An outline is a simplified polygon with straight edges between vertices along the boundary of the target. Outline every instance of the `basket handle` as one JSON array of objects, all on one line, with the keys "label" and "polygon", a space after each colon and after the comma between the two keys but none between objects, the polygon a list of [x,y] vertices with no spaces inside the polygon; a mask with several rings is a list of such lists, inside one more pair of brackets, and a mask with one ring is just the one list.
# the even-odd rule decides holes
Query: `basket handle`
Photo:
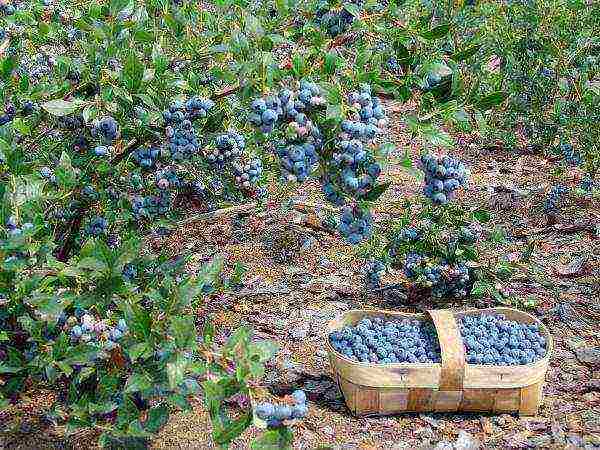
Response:
[{"label": "basket handle", "polygon": [[463,387],[465,371],[465,353],[464,346],[458,325],[452,310],[426,310],[432,319],[437,332],[438,337],[441,350],[441,360],[442,358],[439,386],[439,391],[462,391]]}]

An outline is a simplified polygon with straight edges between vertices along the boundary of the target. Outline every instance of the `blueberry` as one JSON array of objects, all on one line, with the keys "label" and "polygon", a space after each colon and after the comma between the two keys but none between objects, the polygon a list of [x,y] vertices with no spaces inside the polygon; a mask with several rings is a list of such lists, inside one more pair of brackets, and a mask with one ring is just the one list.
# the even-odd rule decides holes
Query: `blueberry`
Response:
[{"label": "blueberry", "polygon": [[293,407],[292,408],[292,418],[297,419],[305,418],[308,413],[308,407],[303,402],[302,404],[298,404]]},{"label": "blueberry", "polygon": [[280,420],[289,420],[292,416],[292,410],[289,406],[285,405],[280,405],[276,406],[273,414],[273,418]]},{"label": "blueberry", "polygon": [[273,415],[275,411],[275,407],[272,404],[268,403],[261,403],[256,406],[255,411],[256,416],[260,418],[261,419],[265,420],[269,419]]}]

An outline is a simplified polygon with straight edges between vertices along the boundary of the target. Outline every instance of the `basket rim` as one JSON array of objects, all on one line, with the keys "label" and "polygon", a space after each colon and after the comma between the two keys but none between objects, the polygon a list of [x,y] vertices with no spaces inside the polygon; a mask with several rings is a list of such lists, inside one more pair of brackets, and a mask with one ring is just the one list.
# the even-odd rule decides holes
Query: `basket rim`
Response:
[{"label": "basket rim", "polygon": [[[347,364],[366,368],[371,367],[377,367],[400,368],[404,367],[417,368],[434,368],[441,367],[441,363],[408,363],[410,362],[375,364],[356,361],[350,359],[333,348],[330,342],[329,335],[330,333],[339,329],[333,327],[333,322],[338,322],[346,316],[353,313],[358,313],[379,314],[397,316],[412,316],[424,318],[428,317],[426,312],[419,312],[413,313],[375,309],[371,310],[367,309],[352,309],[344,312],[338,315],[333,319],[329,321],[327,328],[326,344],[329,354],[337,358],[342,360]],[[536,317],[528,313],[514,308],[504,307],[493,307],[480,309],[476,308],[462,309],[449,309],[455,315],[470,313],[481,313],[495,311],[502,313],[499,311],[510,311],[527,316],[535,322],[544,332],[547,342],[547,346],[546,355],[542,358],[528,364],[512,365],[494,365],[470,364],[465,361],[465,366],[482,369],[493,367],[511,370],[517,368],[528,367],[532,368],[537,367],[543,364],[548,364],[554,348],[553,338],[546,326]]]}]

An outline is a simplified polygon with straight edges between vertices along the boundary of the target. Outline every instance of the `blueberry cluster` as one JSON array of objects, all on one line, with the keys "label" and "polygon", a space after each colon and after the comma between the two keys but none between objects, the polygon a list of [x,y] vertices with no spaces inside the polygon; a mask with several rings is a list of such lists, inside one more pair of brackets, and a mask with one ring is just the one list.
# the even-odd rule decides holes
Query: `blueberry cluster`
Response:
[{"label": "blueberry cluster", "polygon": [[137,270],[135,266],[131,263],[128,263],[123,266],[122,273],[123,279],[130,282],[134,280],[137,275]]},{"label": "blueberry cluster", "polygon": [[[388,254],[401,268],[406,277],[418,285],[431,289],[431,294],[437,298],[451,297],[456,298],[462,298],[467,296],[473,284],[473,276],[464,259],[464,248],[473,244],[477,238],[476,233],[469,227],[461,227],[457,233],[431,236],[428,223],[424,222],[419,229],[412,227],[405,227],[397,231],[391,236]],[[440,258],[440,254],[446,256]]]},{"label": "blueberry cluster", "polygon": [[67,41],[71,43],[78,40],[82,38],[83,34],[82,33],[79,29],[72,27],[70,27],[67,31]]},{"label": "blueberry cluster", "polygon": [[120,319],[115,326],[110,326],[106,320],[101,320],[95,319],[91,314],[84,314],[79,321],[76,316],[72,316],[67,319],[65,327],[69,330],[70,339],[74,343],[84,343],[97,346],[103,350],[98,355],[100,359],[104,359],[108,358],[107,352],[119,347],[119,342],[127,332],[128,328],[124,319]]},{"label": "blueberry cluster", "polygon": [[19,67],[16,71],[22,76],[28,76],[30,80],[37,81],[52,72],[52,68],[56,62],[54,57],[46,55],[42,53],[37,53],[34,58],[22,58],[19,62]]},{"label": "blueberry cluster", "polygon": [[46,166],[43,166],[40,170],[39,172],[41,177],[47,180],[52,183],[55,183],[57,180],[53,170]]},{"label": "blueberry cluster", "polygon": [[432,296],[436,298],[463,298],[467,296],[472,282],[469,270],[463,261],[458,261],[450,262],[443,258],[433,257],[414,252],[410,252],[406,256],[403,269],[405,275],[410,279],[418,283],[431,289]]},{"label": "blueberry cluster", "polygon": [[16,10],[12,3],[10,2],[2,2],[4,3],[0,3],[0,14],[2,15],[9,16],[14,14]]},{"label": "blueberry cluster", "polygon": [[465,165],[455,158],[449,156],[437,157],[431,154],[424,154],[420,159],[420,166],[425,174],[425,184],[424,193],[426,197],[430,198],[435,205],[442,205],[447,203],[454,198],[456,190],[460,187],[466,185],[468,178],[468,171]]},{"label": "blueberry cluster", "polygon": [[366,282],[367,286],[371,286],[376,287],[381,284],[381,276],[385,271],[386,267],[382,260],[376,259],[372,259],[367,261],[364,267],[364,271],[366,276]]},{"label": "blueberry cluster", "polygon": [[89,202],[91,202],[95,201],[99,199],[99,194],[96,190],[92,185],[85,185],[81,192],[83,199]]},{"label": "blueberry cluster", "polygon": [[239,162],[235,162],[232,164],[232,168],[236,183],[244,189],[250,189],[252,186],[257,184],[262,173],[263,166],[261,160],[257,158],[250,161],[244,164]]},{"label": "blueberry cluster", "polygon": [[200,75],[197,81],[200,85],[205,86],[214,83],[219,80],[212,74],[209,74],[205,75]]},{"label": "blueberry cluster", "polygon": [[373,219],[370,211],[356,206],[344,206],[341,211],[341,216],[338,228],[339,231],[351,245],[355,245],[370,237],[372,233]]},{"label": "blueberry cluster", "polygon": [[590,192],[593,190],[596,183],[590,174],[588,174],[581,180],[580,184],[580,188],[584,191],[586,192]]},{"label": "blueberry cluster", "polygon": [[108,223],[106,219],[102,217],[99,216],[92,218],[86,228],[86,232],[92,236],[99,236],[105,233]]},{"label": "blueberry cluster", "polygon": [[189,159],[196,154],[197,154],[200,148],[200,144],[198,140],[196,132],[192,125],[191,121],[186,119],[176,126],[167,126],[165,132],[168,139],[168,146],[172,160],[179,161]]},{"label": "blueberry cluster", "polygon": [[160,154],[160,149],[157,147],[138,147],[133,153],[133,158],[142,169],[149,169],[154,166]]},{"label": "blueberry cluster", "polygon": [[272,132],[279,117],[283,114],[282,103],[279,97],[275,96],[271,96],[264,98],[260,98],[253,101],[251,105],[252,113],[249,117],[250,123],[260,128],[263,133],[268,133]]},{"label": "blueberry cluster", "polygon": [[299,90],[295,91],[286,90],[282,90],[279,95],[281,100],[284,113],[286,118],[293,121],[298,121],[297,118],[298,114],[309,112],[311,110],[323,106],[326,102],[322,94],[321,90],[317,84],[308,80],[300,80]]},{"label": "blueberry cluster", "polygon": [[162,190],[166,190],[170,188],[179,188],[181,185],[181,181],[174,170],[170,168],[166,168],[161,170],[160,170],[155,173],[155,182],[157,187]]},{"label": "blueberry cluster", "polygon": [[307,80],[301,80],[299,86],[298,90],[283,89],[275,95],[254,100],[251,105],[252,112],[249,117],[249,121],[263,132],[268,133],[272,132],[278,121],[286,120],[301,138],[311,133],[305,128],[311,126],[305,114],[311,110],[325,104],[325,100],[321,93],[319,86],[315,83]]},{"label": "blueberry cluster", "polygon": [[268,428],[274,428],[282,426],[284,421],[305,418],[308,412],[307,399],[305,392],[301,390],[295,390],[291,396],[294,403],[292,407],[286,404],[276,405],[268,402],[264,402],[256,405],[255,410],[255,415],[260,419],[266,422]]},{"label": "blueberry cluster", "polygon": [[331,182],[329,178],[323,179],[321,184],[322,190],[327,201],[337,206],[341,206],[344,205],[345,201],[343,196],[339,189]]},{"label": "blueberry cluster", "polygon": [[119,128],[118,124],[114,118],[109,116],[106,116],[95,122],[92,128],[91,134],[95,138],[99,138],[105,143],[109,144],[115,141],[119,136]]},{"label": "blueberry cluster", "polygon": [[200,199],[206,199],[210,193],[207,188],[206,184],[199,178],[197,178],[186,185],[187,190],[192,195]]},{"label": "blueberry cluster", "polygon": [[0,114],[0,126],[4,125],[10,122],[15,118],[16,114],[16,110],[14,106],[15,105],[7,105],[3,114]]},{"label": "blueberry cluster", "polygon": [[305,181],[313,170],[318,160],[316,150],[314,145],[310,143],[298,144],[286,144],[280,143],[276,148],[276,154],[280,159],[283,172],[286,179],[293,182],[296,181],[301,182]]},{"label": "blueberry cluster", "polygon": [[547,342],[540,331],[539,326],[535,324],[528,324],[507,320],[503,314],[496,315],[484,314],[480,316],[465,316],[458,321],[466,352],[466,359],[469,364],[500,365],[519,365],[530,364],[546,356]]},{"label": "blueberry cluster", "polygon": [[233,160],[242,156],[245,146],[245,140],[244,136],[234,131],[231,130],[224,134],[219,135],[215,140],[215,148],[208,151],[206,156],[209,162],[219,164],[223,164]]},{"label": "blueberry cluster", "polygon": [[325,104],[320,88],[316,83],[306,80],[301,80],[297,90],[283,89],[274,96],[253,100],[251,107],[253,111],[249,118],[250,122],[261,129],[265,133],[272,132],[277,124],[285,124],[285,139],[275,145],[276,154],[280,159],[283,175],[287,180],[301,182],[307,179],[318,160],[317,151],[322,147],[322,138],[320,129],[304,114]]},{"label": "blueberry cluster", "polygon": [[383,107],[378,97],[372,95],[371,87],[367,84],[361,84],[359,91],[351,92],[348,96],[348,102],[356,112],[353,118],[355,122],[359,122],[365,125],[365,127],[356,126],[350,131],[345,130],[344,123],[342,123],[342,129],[353,137],[358,138],[365,139],[369,141],[375,137],[387,123],[387,121]]},{"label": "blueberry cluster", "polygon": [[139,218],[142,217],[151,217],[164,214],[168,211],[171,205],[171,199],[168,191],[162,191],[157,195],[150,195],[145,197],[137,196],[133,199],[132,208],[135,216]]},{"label": "blueberry cluster", "polygon": [[381,166],[377,163],[369,150],[361,141],[356,139],[348,141],[343,141],[339,142],[339,150],[333,153],[331,164],[335,171],[341,175],[339,186],[345,192],[356,198],[361,198],[368,194],[374,186],[377,179],[381,173]]},{"label": "blueberry cluster", "polygon": [[68,131],[77,131],[82,129],[84,125],[84,121],[82,116],[76,115],[72,115],[68,116],[62,116],[57,119],[57,124],[60,129]]},{"label": "blueberry cluster", "polygon": [[104,157],[105,157],[110,153],[110,149],[111,147],[103,145],[98,145],[94,147],[92,151],[95,156]]},{"label": "blueberry cluster", "polygon": [[342,8],[339,10],[330,10],[326,1],[322,5],[317,8],[315,15],[315,22],[325,30],[330,37],[335,37],[347,31],[354,21],[354,16],[346,8]]},{"label": "blueberry cluster", "polygon": [[216,105],[211,99],[194,96],[184,102],[182,101],[173,101],[167,110],[163,112],[163,118],[166,124],[176,126],[181,124],[186,120],[192,121],[198,118],[203,118],[207,116],[209,111]]},{"label": "blueberry cluster", "polygon": [[561,152],[567,164],[574,166],[578,166],[582,164],[582,159],[580,153],[576,151],[570,143],[562,143],[560,147]]},{"label": "blueberry cluster", "polygon": [[402,68],[395,57],[390,57],[386,62],[385,66],[388,71],[393,74],[399,74],[402,72]]},{"label": "blueberry cluster", "polygon": [[329,336],[330,343],[336,351],[353,360],[365,363],[381,364],[402,363],[441,363],[441,351],[435,328],[431,322],[405,319],[399,320],[385,320],[377,316],[376,318],[364,318],[354,326],[347,326],[338,331],[332,332]]},{"label": "blueberry cluster", "polygon": [[29,222],[24,223],[21,227],[19,227],[16,219],[14,216],[10,216],[7,221],[6,226],[7,231],[10,236],[19,236],[26,232],[34,229],[34,225]]},{"label": "blueberry cluster", "polygon": [[563,198],[569,191],[568,187],[561,185],[553,186],[545,201],[544,206],[544,210],[547,214],[552,215],[557,214],[560,204]]}]

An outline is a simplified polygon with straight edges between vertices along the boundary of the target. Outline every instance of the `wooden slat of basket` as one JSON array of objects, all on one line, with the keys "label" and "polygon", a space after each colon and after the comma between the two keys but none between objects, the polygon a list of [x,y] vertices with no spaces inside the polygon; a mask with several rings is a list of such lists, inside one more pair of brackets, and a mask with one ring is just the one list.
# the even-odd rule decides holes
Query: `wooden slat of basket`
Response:
[{"label": "wooden slat of basket", "polygon": [[407,410],[410,411],[422,412],[427,411],[433,411],[433,396],[434,390],[426,388],[411,388],[409,392]]},{"label": "wooden slat of basket", "polygon": [[495,401],[493,411],[496,412],[505,412],[518,411],[520,406],[521,400],[521,389],[498,389],[495,394]]},{"label": "wooden slat of basket", "polygon": [[386,388],[380,391],[380,412],[383,414],[389,414],[407,411],[408,407],[410,390],[408,389],[390,388]]},{"label": "wooden slat of basket", "polygon": [[490,389],[469,389],[464,390],[461,404],[459,409],[465,411],[493,411],[495,400],[495,390],[490,391]]},{"label": "wooden slat of basket", "polygon": [[427,312],[431,317],[436,330],[441,350],[441,355],[442,363],[439,381],[439,391],[461,391],[463,387],[466,361],[464,347],[458,326],[454,317],[453,313],[448,310],[431,310]]},{"label": "wooden slat of basket", "polygon": [[521,389],[521,393],[519,411],[520,415],[528,416],[537,415],[540,404],[541,405],[543,398],[543,386],[545,382],[541,381],[537,383],[530,386],[524,387]]}]

